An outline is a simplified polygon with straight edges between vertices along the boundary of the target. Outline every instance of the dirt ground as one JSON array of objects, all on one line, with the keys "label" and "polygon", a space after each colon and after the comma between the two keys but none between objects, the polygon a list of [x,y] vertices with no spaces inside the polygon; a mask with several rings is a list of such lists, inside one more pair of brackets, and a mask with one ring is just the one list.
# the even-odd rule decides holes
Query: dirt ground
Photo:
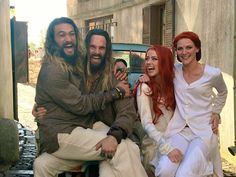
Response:
[{"label": "dirt ground", "polygon": [[34,105],[35,90],[35,86],[37,81],[38,74],[41,66],[41,62],[40,58],[35,58],[31,57],[29,60],[29,83],[19,83],[17,84],[18,96],[18,116],[19,122],[23,124],[26,127],[31,129],[32,130],[36,130],[37,128],[37,126],[35,122],[34,123],[34,118],[31,113],[33,105]]},{"label": "dirt ground", "polygon": [[18,116],[19,122],[23,124],[26,127],[30,129],[35,131],[37,128],[37,126],[34,120],[34,118],[32,114],[31,113],[32,108],[34,103],[35,91],[35,87],[31,85],[27,84],[22,84],[18,83],[17,85],[18,89]]}]

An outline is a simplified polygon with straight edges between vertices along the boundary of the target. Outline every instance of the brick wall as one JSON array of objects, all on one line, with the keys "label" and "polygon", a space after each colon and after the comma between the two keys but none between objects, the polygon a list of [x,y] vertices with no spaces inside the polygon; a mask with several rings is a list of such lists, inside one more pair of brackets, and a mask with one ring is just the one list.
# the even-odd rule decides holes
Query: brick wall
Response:
[{"label": "brick wall", "polygon": [[174,35],[173,32],[173,7],[172,0],[167,0],[165,5],[166,5],[165,9],[166,9],[165,25],[164,40],[164,45],[169,46],[167,47],[171,47],[173,35]]}]

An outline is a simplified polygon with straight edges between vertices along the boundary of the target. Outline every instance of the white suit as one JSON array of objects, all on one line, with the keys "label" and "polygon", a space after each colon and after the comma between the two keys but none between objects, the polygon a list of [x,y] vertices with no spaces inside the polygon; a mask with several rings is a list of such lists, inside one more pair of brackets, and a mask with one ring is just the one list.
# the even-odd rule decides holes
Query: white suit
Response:
[{"label": "white suit", "polygon": [[[182,166],[185,164],[185,159],[188,159],[189,152],[189,148],[195,148],[189,144],[194,140],[196,140],[196,145],[202,147],[195,151],[195,156],[192,157],[192,162],[198,158],[201,159],[199,165],[194,167],[194,169],[200,169],[196,172],[189,170],[190,164],[188,160],[188,164],[182,168],[188,168],[188,177],[201,176],[206,176],[213,173],[213,169],[218,176],[223,176],[219,155],[219,150],[216,137],[213,133],[211,128],[211,124],[209,124],[212,113],[220,113],[225,103],[227,95],[227,89],[221,73],[220,69],[205,65],[204,72],[201,78],[189,84],[185,80],[183,76],[182,64],[175,64],[175,77],[174,84],[175,88],[176,108],[174,114],[167,127],[165,136],[172,141],[174,147],[181,149],[184,154],[184,159],[181,163],[174,167],[177,171],[176,176],[178,176],[180,168],[179,165]],[[160,162],[160,167],[155,173],[161,176],[164,161],[169,161],[163,157]],[[215,88],[218,93],[214,96],[213,88]]]}]

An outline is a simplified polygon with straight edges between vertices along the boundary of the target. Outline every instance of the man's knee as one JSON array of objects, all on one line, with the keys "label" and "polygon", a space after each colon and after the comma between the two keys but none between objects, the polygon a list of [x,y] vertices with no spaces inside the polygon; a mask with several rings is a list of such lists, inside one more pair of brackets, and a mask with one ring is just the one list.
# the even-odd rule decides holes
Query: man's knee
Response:
[{"label": "man's knee", "polygon": [[131,140],[127,138],[125,141],[126,146],[132,149],[137,152],[140,152],[140,148],[139,147],[136,143]]},{"label": "man's knee", "polygon": [[52,161],[51,163],[50,155],[45,153],[37,157],[34,161],[33,168],[35,177],[39,176],[39,177],[47,175],[48,176],[56,176],[51,173],[53,173],[53,169],[51,165],[53,165]]},{"label": "man's knee", "polygon": [[44,160],[41,160],[40,156],[35,159],[33,164],[34,168],[35,169],[39,170],[44,168],[45,164],[43,161]]},{"label": "man's knee", "polygon": [[41,156],[37,157],[34,161],[33,166],[34,173],[36,177],[42,175],[46,170],[46,165],[45,161],[44,161],[39,157]]}]

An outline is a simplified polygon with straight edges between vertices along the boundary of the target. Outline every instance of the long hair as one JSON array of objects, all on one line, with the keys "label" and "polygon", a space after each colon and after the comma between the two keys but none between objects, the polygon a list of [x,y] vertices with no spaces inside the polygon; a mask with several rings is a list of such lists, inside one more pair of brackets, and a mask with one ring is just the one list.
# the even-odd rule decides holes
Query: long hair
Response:
[{"label": "long hair", "polygon": [[[147,57],[147,53],[150,49],[155,50],[159,62],[158,63],[158,67],[159,73],[158,80],[155,78],[150,77],[150,82],[147,83],[151,90],[151,94],[149,95],[151,98],[153,102],[153,109],[156,115],[153,121],[154,123],[157,122],[161,114],[163,114],[159,107],[158,106],[159,104],[163,104],[166,108],[168,110],[174,110],[176,105],[175,101],[174,92],[174,85],[173,81],[174,77],[174,64],[173,55],[170,49],[166,47],[158,45],[154,45],[147,49],[146,55]],[[144,61],[144,73],[147,74],[147,68]],[[136,85],[135,90],[136,95],[137,93],[137,86]]]},{"label": "long hair", "polygon": [[90,45],[90,42],[93,35],[98,35],[103,36],[106,40],[106,50],[104,59],[105,61],[105,68],[102,73],[100,73],[102,76],[102,91],[104,91],[110,89],[112,86],[112,73],[113,67],[112,52],[112,48],[111,39],[108,33],[105,31],[101,29],[91,29],[87,34],[85,40],[85,45],[87,52],[87,56],[85,57],[84,64],[85,73],[87,74],[87,77],[91,76],[90,66],[89,68],[88,66],[89,62],[88,53]]},{"label": "long hair", "polygon": [[[55,40],[55,26],[60,24],[64,24],[64,23],[72,25],[73,28],[75,32],[76,40],[76,51],[75,51],[78,58],[78,59],[82,58],[83,50],[81,36],[79,35],[79,31],[75,23],[70,18],[64,17],[59,17],[61,18],[56,18],[50,23],[48,28],[47,30],[45,44],[44,42],[45,53],[43,57],[43,61],[47,60],[51,61],[55,61],[55,58],[61,58],[60,54],[59,47]],[[63,63],[65,62],[60,62]]]},{"label": "long hair", "polygon": [[[173,43],[174,50],[177,50],[177,42],[181,39],[186,38],[190,39],[199,50],[196,54],[196,59],[198,62],[201,58],[201,42],[197,34],[193,32],[189,31],[184,31],[186,32],[183,32],[179,34],[174,38]],[[181,62],[178,56],[177,57],[178,61],[180,61]]]}]

